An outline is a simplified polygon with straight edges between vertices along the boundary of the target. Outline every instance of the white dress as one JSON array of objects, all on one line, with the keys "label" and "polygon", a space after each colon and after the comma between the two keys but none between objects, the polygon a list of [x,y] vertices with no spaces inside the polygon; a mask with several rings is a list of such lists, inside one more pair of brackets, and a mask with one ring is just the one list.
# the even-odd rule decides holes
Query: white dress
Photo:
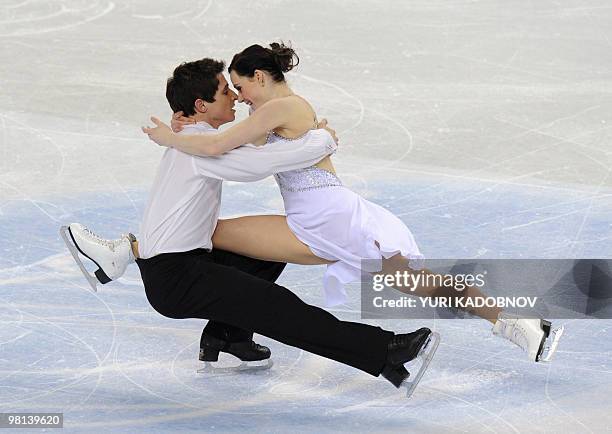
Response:
[{"label": "white dress", "polygon": [[[318,257],[336,262],[327,266],[324,278],[325,300],[328,307],[346,302],[345,284],[360,281],[362,271],[367,272],[380,271],[382,267],[382,258],[388,258],[399,253],[410,260],[410,265],[415,268],[422,268],[423,257],[410,231],[403,222],[389,211],[363,198],[343,185],[339,178],[330,172],[315,166],[274,174],[282,195],[289,228]],[[277,140],[286,139],[272,132],[268,136],[268,143]],[[371,260],[363,264],[361,260]]]}]

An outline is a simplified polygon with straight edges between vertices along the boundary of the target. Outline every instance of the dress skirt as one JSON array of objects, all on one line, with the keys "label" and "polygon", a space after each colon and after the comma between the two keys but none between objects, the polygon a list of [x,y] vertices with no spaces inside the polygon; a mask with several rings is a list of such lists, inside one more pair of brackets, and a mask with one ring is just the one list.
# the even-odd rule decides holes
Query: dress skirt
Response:
[{"label": "dress skirt", "polygon": [[344,284],[360,281],[363,273],[376,272],[382,270],[382,258],[388,258],[400,254],[408,259],[412,268],[421,268],[424,257],[420,252],[412,233],[401,220],[386,209],[363,198],[344,186],[327,186],[303,191],[281,191],[284,201],[288,225],[297,238],[307,245],[317,257],[336,262],[327,266],[324,278],[325,302],[327,306],[333,306],[347,302],[347,298]]}]

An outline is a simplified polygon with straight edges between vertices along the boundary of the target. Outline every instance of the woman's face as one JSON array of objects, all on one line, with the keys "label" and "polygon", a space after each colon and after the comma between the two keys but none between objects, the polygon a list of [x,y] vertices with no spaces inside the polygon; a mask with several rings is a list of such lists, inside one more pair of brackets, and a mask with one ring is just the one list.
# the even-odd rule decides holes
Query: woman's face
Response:
[{"label": "woman's face", "polygon": [[254,110],[264,102],[264,95],[263,88],[259,83],[255,77],[240,76],[235,71],[231,71],[230,76],[232,83],[238,94],[238,102],[243,102],[250,106]]}]

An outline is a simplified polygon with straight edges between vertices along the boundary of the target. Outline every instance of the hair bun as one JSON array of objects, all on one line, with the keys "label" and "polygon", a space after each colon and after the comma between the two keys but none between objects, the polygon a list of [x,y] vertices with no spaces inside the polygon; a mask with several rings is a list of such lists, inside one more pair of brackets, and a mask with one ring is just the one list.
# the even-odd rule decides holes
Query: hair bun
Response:
[{"label": "hair bun", "polygon": [[299,58],[291,46],[287,46],[282,42],[278,43],[274,42],[270,44],[270,51],[279,67],[282,72],[287,72],[291,70],[299,64]]}]

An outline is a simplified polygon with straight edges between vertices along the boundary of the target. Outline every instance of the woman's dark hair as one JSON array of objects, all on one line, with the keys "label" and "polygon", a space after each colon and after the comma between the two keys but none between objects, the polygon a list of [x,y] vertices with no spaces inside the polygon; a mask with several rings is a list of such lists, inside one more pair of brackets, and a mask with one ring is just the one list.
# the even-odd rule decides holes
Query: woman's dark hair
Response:
[{"label": "woman's dark hair", "polygon": [[182,110],[185,116],[190,116],[195,114],[194,104],[197,99],[201,99],[208,102],[214,102],[217,89],[219,85],[218,74],[222,73],[225,66],[224,62],[215,60],[210,58],[205,58],[200,60],[191,62],[183,63],[174,69],[173,76],[167,80],[166,97],[174,113]]},{"label": "woman's dark hair", "polygon": [[241,76],[254,77],[254,70],[260,70],[268,72],[275,82],[281,82],[285,80],[284,73],[293,69],[299,62],[299,58],[293,49],[281,42],[282,43],[271,43],[269,49],[256,44],[250,46],[234,56],[228,68],[228,72],[234,71]]}]

